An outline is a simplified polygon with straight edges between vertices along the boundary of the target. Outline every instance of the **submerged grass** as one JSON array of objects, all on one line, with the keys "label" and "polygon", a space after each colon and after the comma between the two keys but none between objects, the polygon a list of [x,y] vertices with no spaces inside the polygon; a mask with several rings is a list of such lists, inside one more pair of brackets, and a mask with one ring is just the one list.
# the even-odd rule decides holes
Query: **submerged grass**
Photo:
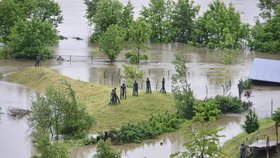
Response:
[{"label": "submerged grass", "polygon": [[259,121],[260,125],[260,129],[250,134],[244,133],[246,132],[241,133],[232,139],[228,141],[223,145],[222,150],[227,156],[229,158],[239,158],[239,148],[241,143],[243,143],[247,144],[252,143],[256,141],[256,139],[262,139],[266,140],[267,135],[270,139],[271,140],[276,140],[275,129],[275,125],[274,127],[275,122],[271,119],[264,119]]},{"label": "submerged grass", "polygon": [[[154,115],[168,111],[173,112],[175,111],[174,100],[173,95],[168,93],[164,94],[157,92],[150,94],[146,94],[142,91],[139,91],[139,97],[132,97],[132,89],[128,88],[127,91],[127,100],[121,100],[121,104],[110,106],[108,105],[109,101],[109,97],[111,92],[112,87],[74,80],[65,76],[59,74],[49,69],[43,67],[39,68],[30,67],[25,69],[22,71],[14,73],[8,76],[14,81],[25,85],[41,92],[43,92],[49,87],[59,87],[61,84],[61,80],[65,80],[70,83],[72,87],[75,91],[79,101],[85,104],[89,113],[96,119],[96,125],[92,128],[90,132],[96,132],[102,130],[107,130],[111,128],[118,128],[127,123],[138,122],[149,118]],[[119,88],[117,90],[119,93]]]}]

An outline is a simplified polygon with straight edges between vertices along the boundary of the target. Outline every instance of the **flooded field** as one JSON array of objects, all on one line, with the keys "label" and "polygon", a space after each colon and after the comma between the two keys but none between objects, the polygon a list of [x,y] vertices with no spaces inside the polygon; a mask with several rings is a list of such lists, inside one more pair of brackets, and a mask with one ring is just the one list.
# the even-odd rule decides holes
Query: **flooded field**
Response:
[{"label": "flooded field", "polygon": [[[238,92],[237,87],[238,80],[248,76],[253,59],[257,57],[272,59],[280,59],[280,56],[262,53],[258,53],[238,52],[237,62],[230,65],[224,65],[221,58],[217,52],[213,52],[203,48],[196,48],[185,45],[169,44],[159,44],[155,45],[150,45],[150,49],[147,53],[151,61],[139,65],[139,69],[144,70],[145,74],[144,78],[150,77],[153,91],[157,91],[160,86],[162,77],[166,78],[166,88],[169,93],[171,89],[171,76],[175,69],[171,63],[175,53],[182,53],[188,57],[188,61],[187,65],[190,73],[189,81],[196,97],[200,99],[217,95],[232,95],[237,96]],[[62,8],[65,21],[59,28],[60,34],[68,38],[68,40],[61,40],[55,49],[56,55],[61,55],[65,57],[66,61],[58,62],[55,60],[43,61],[42,65],[50,68],[59,73],[70,77],[74,79],[108,85],[112,87],[118,87],[121,80],[121,66],[125,62],[118,62],[114,64],[109,64],[105,62],[98,62],[90,57],[94,46],[88,43],[87,39],[91,32],[84,17],[85,11],[85,6],[82,1],[70,0],[57,0]],[[5,114],[0,114],[0,157],[7,158],[16,158],[14,157],[28,158],[32,155],[32,144],[29,136],[31,132],[27,124],[25,119],[20,120],[11,118],[6,114],[9,107],[14,107],[29,108],[32,98],[37,92],[22,85],[10,82],[5,76],[9,73],[16,71],[29,66],[33,66],[34,61],[0,60],[0,106]],[[165,134],[154,140],[147,140],[140,144],[128,144],[114,147],[122,151],[122,157],[127,158],[152,158],[156,157],[167,158],[170,154],[184,149],[183,145],[184,143],[183,135],[178,132]],[[271,100],[273,100],[274,108],[280,107],[280,99],[279,97],[280,87],[254,87],[252,97],[248,98],[243,97],[242,99],[253,101],[253,107],[260,118],[270,117],[271,111]],[[217,126],[223,130],[219,133],[226,136],[221,138],[222,144],[242,131],[240,126],[244,121],[244,114],[234,115],[221,116],[217,123]],[[238,0],[232,1],[228,0],[224,0],[227,4],[231,1],[241,13],[241,17],[243,21],[253,24],[253,17],[257,15],[259,11],[256,6],[258,0],[247,0],[249,1]],[[95,146],[86,146],[88,147],[71,148],[71,158],[91,158],[95,151]],[[135,6],[135,17],[138,16],[142,5],[147,6],[148,1],[130,0]],[[195,3],[201,5],[201,12],[205,11],[210,0],[196,0]],[[226,93],[223,89],[223,85],[230,81],[233,85]],[[84,40],[77,41],[72,37],[80,37]],[[123,54],[118,60],[124,60]],[[128,0],[122,0],[125,4]],[[71,57],[71,62],[67,61]]]}]

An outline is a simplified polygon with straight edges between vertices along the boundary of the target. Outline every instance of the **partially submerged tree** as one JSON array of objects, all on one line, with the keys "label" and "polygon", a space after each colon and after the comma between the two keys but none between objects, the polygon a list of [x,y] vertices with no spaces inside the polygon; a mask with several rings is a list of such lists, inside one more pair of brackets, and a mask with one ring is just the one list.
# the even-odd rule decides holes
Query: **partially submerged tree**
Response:
[{"label": "partially submerged tree", "polygon": [[122,28],[117,25],[110,25],[108,29],[103,33],[99,39],[99,46],[102,51],[107,55],[110,61],[111,62],[115,62],[115,61],[117,57],[120,53],[123,48],[124,36],[124,32]]},{"label": "partially submerged tree", "polygon": [[148,46],[147,47],[151,33],[151,29],[147,23],[142,20],[138,20],[136,21],[131,23],[129,30],[129,41],[133,43],[132,44],[134,48],[132,52],[127,53],[126,57],[131,59],[131,63],[138,63],[139,65],[140,60],[147,60],[148,57],[144,55],[141,55],[140,52],[142,52],[146,50]]},{"label": "partially submerged tree", "polygon": [[144,71],[141,71],[137,70],[136,66],[132,65],[122,65],[122,66],[124,70],[123,69],[124,76],[126,80],[126,84],[128,87],[132,87],[132,85],[134,81],[135,80],[143,78],[144,74]]},{"label": "partially submerged tree", "polygon": [[209,5],[209,9],[196,21],[192,43],[196,45],[209,47],[210,48],[230,48],[228,49],[240,48],[242,45],[242,40],[247,38],[248,32],[248,26],[242,23],[240,17],[240,13],[236,11],[231,3],[227,9],[226,5],[220,0],[216,0]]},{"label": "partially submerged tree", "polygon": [[105,141],[101,140],[97,143],[97,149],[96,147],[97,153],[92,157],[95,158],[121,158],[121,156],[120,152],[117,152],[113,150],[111,146],[111,142],[109,138],[108,140]]},{"label": "partially submerged tree", "polygon": [[15,58],[22,58],[35,59],[35,58],[39,53],[42,59],[51,57],[52,53],[52,52],[48,47],[56,43],[58,40],[57,32],[56,31],[53,27],[51,23],[37,19],[32,19],[34,20],[26,21],[20,21],[16,22],[15,26],[11,29],[11,32],[8,38],[9,40],[10,41],[6,44],[11,48],[12,52],[11,56]]},{"label": "partially submerged tree", "polygon": [[175,97],[176,106],[177,112],[178,115],[185,118],[190,119],[194,116],[194,111],[195,97],[194,99],[192,88],[191,90],[190,85],[188,82],[188,70],[186,66],[186,57],[183,56],[179,54],[177,55],[175,55],[175,60],[172,62],[175,67],[175,74],[172,75],[172,91]]}]

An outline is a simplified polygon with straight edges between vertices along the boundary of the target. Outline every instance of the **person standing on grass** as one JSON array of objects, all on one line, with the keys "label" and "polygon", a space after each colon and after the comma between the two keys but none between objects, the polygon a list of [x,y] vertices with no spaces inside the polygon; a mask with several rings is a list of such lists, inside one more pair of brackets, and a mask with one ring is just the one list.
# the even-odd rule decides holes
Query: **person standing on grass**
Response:
[{"label": "person standing on grass", "polygon": [[166,93],[165,86],[165,78],[163,78],[162,83],[162,87],[160,91],[160,92],[165,93]]},{"label": "person standing on grass", "polygon": [[146,83],[146,93],[152,93],[151,88],[151,83],[149,79],[150,78],[147,78]]}]

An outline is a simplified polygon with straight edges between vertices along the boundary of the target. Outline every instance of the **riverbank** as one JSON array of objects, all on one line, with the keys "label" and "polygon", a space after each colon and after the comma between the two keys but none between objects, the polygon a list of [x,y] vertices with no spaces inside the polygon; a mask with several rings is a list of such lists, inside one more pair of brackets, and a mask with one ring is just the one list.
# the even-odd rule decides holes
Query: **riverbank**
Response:
[{"label": "riverbank", "polygon": [[[121,100],[121,104],[110,106],[108,105],[109,101],[109,97],[111,92],[112,87],[86,82],[78,81],[59,74],[49,69],[43,67],[39,68],[30,67],[18,72],[9,75],[10,79],[16,82],[27,86],[38,91],[43,93],[47,88],[52,86],[57,87],[61,84],[61,80],[65,80],[70,83],[72,87],[75,91],[77,95],[79,101],[83,102],[86,106],[89,113],[94,117],[96,121],[96,125],[90,129],[90,133],[95,133],[101,130],[107,130],[111,128],[118,128],[127,123],[138,122],[142,120],[146,120],[152,116],[161,113],[165,113],[166,111],[173,112],[175,111],[174,100],[173,95],[168,93],[164,94],[156,92],[149,94],[145,94],[144,91],[139,90],[139,97],[132,97],[132,89],[128,88],[127,91],[127,100]],[[119,87],[117,87],[118,95],[119,93]]]},{"label": "riverbank", "polygon": [[248,134],[244,132],[241,133],[236,136],[228,141],[223,145],[222,150],[226,154],[228,158],[239,158],[239,148],[241,143],[249,144],[247,143],[249,142],[253,143],[254,142],[258,139],[266,139],[267,136],[271,137],[270,138],[270,140],[276,140],[275,129],[275,122],[271,119],[263,119],[259,121],[260,125],[260,129],[252,133]]}]

